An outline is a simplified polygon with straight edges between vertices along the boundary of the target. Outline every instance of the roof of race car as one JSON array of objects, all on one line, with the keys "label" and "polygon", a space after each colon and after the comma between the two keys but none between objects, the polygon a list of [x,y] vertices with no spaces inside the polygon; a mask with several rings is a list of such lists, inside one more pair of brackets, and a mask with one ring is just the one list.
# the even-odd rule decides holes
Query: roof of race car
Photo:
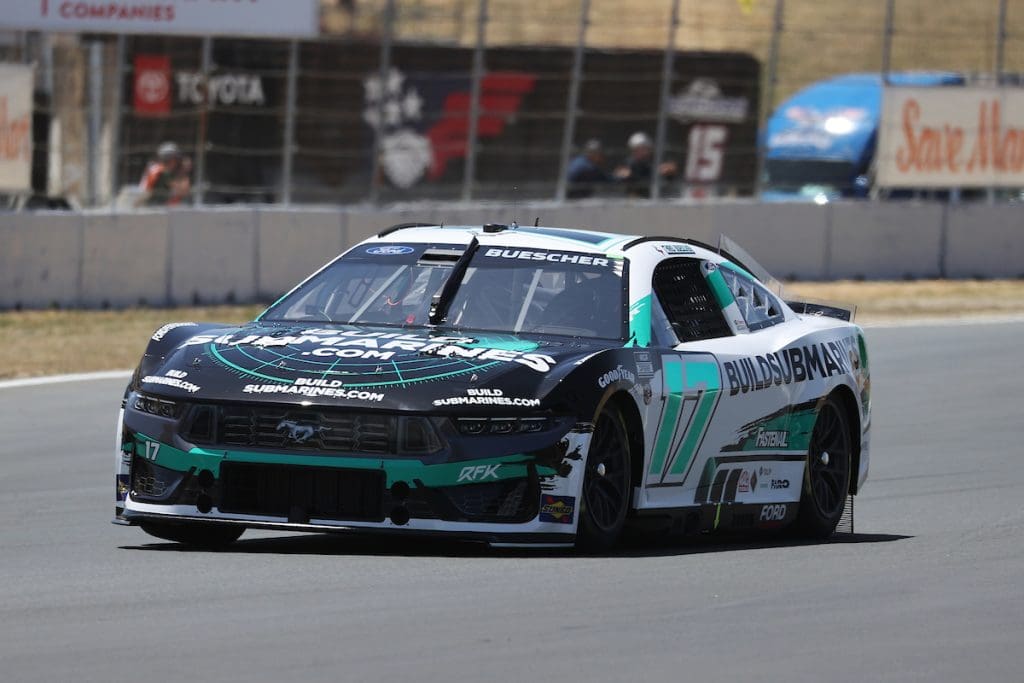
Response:
[{"label": "roof of race car", "polygon": [[409,226],[397,226],[383,231],[365,242],[386,241],[469,243],[474,236],[481,244],[512,247],[527,247],[535,249],[573,250],[613,255],[625,255],[632,250],[643,248],[654,249],[660,245],[685,243],[689,249],[676,253],[681,256],[694,256],[717,262],[725,259],[713,250],[697,242],[674,237],[646,237],[634,234],[619,234],[590,230],[553,227],[504,225],[473,226],[469,225],[445,226],[416,224]]}]

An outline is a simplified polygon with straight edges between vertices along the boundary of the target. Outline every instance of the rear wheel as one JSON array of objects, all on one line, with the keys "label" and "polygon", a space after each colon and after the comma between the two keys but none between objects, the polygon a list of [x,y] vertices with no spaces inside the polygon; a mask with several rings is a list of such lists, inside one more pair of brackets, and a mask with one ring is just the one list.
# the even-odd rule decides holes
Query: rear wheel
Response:
[{"label": "rear wheel", "polygon": [[802,535],[814,538],[825,538],[833,533],[843,513],[849,489],[852,454],[852,441],[846,414],[840,402],[833,396],[829,396],[820,408],[810,441],[799,509],[795,530]]},{"label": "rear wheel", "polygon": [[169,524],[153,522],[145,522],[140,525],[143,531],[152,536],[165,540],[173,541],[188,546],[205,549],[220,549],[228,546],[239,538],[244,531],[244,527],[231,525],[203,523],[183,524]]},{"label": "rear wheel", "polygon": [[591,552],[603,552],[613,547],[621,535],[628,511],[631,490],[630,457],[625,427],[621,416],[617,410],[609,406],[602,410],[596,422],[587,460],[581,499],[576,544],[579,549]]}]

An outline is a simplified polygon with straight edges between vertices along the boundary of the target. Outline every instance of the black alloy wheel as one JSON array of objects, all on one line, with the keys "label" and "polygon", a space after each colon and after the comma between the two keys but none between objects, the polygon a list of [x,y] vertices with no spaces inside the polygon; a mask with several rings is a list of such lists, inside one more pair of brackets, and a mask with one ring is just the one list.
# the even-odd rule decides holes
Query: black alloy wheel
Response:
[{"label": "black alloy wheel", "polygon": [[631,492],[630,456],[625,426],[618,411],[609,406],[604,408],[596,421],[587,459],[581,499],[576,545],[579,549],[590,552],[603,552],[614,546],[622,533],[629,507]]},{"label": "black alloy wheel", "polygon": [[850,486],[852,451],[852,441],[848,421],[843,407],[834,396],[829,396],[820,408],[810,440],[797,524],[797,529],[801,534],[815,538],[825,538],[833,533],[843,513]]},{"label": "black alloy wheel", "polygon": [[207,550],[213,550],[225,548],[237,540],[243,533],[245,529],[241,526],[223,524],[205,523],[178,524],[154,522],[144,522],[139,525],[147,534],[165,540],[173,541],[184,545]]}]

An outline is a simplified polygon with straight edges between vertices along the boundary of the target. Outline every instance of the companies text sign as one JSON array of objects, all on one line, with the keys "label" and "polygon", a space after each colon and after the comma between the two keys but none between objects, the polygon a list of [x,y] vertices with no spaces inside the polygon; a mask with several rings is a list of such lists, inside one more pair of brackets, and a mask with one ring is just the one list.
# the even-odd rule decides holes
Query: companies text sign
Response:
[{"label": "companies text sign", "polygon": [[319,2],[315,0],[20,0],[7,4],[0,18],[0,29],[76,32],[101,32],[151,34],[169,34],[309,37],[317,34],[319,21]]}]

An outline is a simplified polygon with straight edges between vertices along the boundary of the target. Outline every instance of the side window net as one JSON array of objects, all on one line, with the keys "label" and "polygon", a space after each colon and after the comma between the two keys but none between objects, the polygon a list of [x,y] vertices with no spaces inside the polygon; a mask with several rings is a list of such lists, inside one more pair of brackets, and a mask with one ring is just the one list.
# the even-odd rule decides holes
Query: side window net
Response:
[{"label": "side window net", "polygon": [[678,258],[664,261],[655,268],[653,279],[653,287],[680,342],[686,342],[728,336],[732,334],[720,309],[701,271],[701,263],[698,259]]}]

